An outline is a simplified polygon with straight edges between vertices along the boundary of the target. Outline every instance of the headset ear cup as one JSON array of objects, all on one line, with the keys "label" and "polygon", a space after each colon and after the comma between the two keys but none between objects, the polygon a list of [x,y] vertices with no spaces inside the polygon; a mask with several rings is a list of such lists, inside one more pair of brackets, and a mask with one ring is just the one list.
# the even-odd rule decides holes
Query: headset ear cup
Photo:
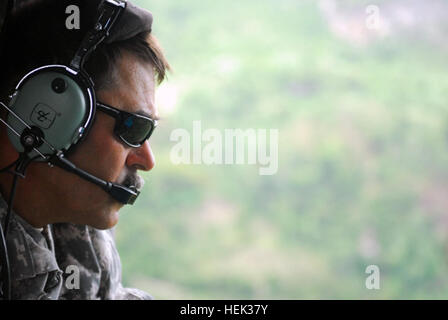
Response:
[{"label": "headset ear cup", "polygon": [[[52,154],[57,150],[68,151],[79,142],[89,129],[92,123],[95,110],[95,99],[93,90],[81,73],[71,72],[66,66],[45,66],[31,72],[21,80],[10,102],[10,109],[30,127],[38,127],[43,133],[45,142],[37,149],[44,154]],[[9,114],[7,120],[9,125],[14,128],[20,134],[25,130],[26,126],[12,114]],[[10,132],[9,137],[12,143],[18,152],[25,151],[18,136]]]}]

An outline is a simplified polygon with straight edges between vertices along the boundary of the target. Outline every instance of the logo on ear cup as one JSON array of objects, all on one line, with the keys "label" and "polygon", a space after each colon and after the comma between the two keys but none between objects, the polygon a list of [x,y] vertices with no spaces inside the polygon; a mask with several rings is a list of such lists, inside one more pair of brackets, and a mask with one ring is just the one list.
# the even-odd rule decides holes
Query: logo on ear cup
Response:
[{"label": "logo on ear cup", "polygon": [[47,105],[42,103],[38,103],[33,110],[30,117],[32,122],[39,127],[43,129],[48,129],[53,125],[57,115],[58,115],[57,112]]}]

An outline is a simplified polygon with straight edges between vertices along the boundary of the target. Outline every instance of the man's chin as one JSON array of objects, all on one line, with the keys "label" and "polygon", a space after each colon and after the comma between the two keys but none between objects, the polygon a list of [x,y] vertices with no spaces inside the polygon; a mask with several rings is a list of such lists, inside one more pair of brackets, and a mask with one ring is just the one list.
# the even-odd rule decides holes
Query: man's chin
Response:
[{"label": "man's chin", "polygon": [[95,220],[89,222],[88,225],[92,227],[100,230],[104,230],[113,228],[118,222],[119,218],[119,211],[122,206],[123,205],[118,205],[113,207],[113,209],[106,212],[97,219],[93,219]]}]

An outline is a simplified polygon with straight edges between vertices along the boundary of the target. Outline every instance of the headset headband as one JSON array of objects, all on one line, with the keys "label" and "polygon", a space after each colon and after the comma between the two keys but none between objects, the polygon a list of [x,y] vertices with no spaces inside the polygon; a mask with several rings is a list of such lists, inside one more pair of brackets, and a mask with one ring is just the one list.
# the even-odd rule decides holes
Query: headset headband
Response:
[{"label": "headset headband", "polygon": [[122,12],[126,7],[126,2],[119,0],[103,0],[99,7],[100,13],[99,17],[92,30],[90,30],[84,38],[80,46],[70,64],[71,68],[77,71],[82,70],[84,64],[89,56],[104,39],[109,36],[110,30]]}]

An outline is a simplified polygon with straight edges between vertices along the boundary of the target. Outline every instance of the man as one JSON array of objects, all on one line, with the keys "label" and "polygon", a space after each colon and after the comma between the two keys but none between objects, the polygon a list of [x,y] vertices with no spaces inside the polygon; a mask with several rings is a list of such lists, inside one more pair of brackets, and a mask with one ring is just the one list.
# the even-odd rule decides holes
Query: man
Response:
[{"label": "man", "polygon": [[[123,205],[94,184],[62,169],[35,162],[30,164],[26,172],[26,178],[20,180],[17,187],[7,241],[11,270],[12,299],[151,299],[150,295],[140,290],[123,288],[121,284],[121,267],[111,230],[117,224],[119,211]],[[129,3],[125,11],[113,27],[109,38],[93,52],[86,64],[85,69],[94,81],[97,100],[118,110],[144,115],[157,121],[158,111],[154,103],[155,84],[162,82],[169,65],[151,31],[152,17],[150,13]],[[0,60],[2,75],[0,82],[0,101],[5,101],[17,83],[27,72],[40,66],[51,64],[68,64],[75,53],[87,31],[92,28],[97,16],[99,0],[40,0],[28,5],[13,13],[4,27],[4,47]],[[117,120],[108,113],[97,110],[93,124],[87,136],[67,158],[78,167],[104,180],[141,189],[144,181],[138,176],[138,170],[149,171],[154,167],[155,161],[150,145],[147,140],[137,147],[131,147],[113,132]],[[8,137],[6,127],[0,124],[0,169],[12,163],[19,157]],[[0,218],[3,224],[13,178],[11,174],[2,172],[0,176]],[[81,19],[80,29],[69,29],[66,24],[68,16],[66,8],[75,4],[79,9]],[[79,271],[79,282],[72,278],[75,271]],[[2,110],[0,114],[4,120],[7,115]]]}]

